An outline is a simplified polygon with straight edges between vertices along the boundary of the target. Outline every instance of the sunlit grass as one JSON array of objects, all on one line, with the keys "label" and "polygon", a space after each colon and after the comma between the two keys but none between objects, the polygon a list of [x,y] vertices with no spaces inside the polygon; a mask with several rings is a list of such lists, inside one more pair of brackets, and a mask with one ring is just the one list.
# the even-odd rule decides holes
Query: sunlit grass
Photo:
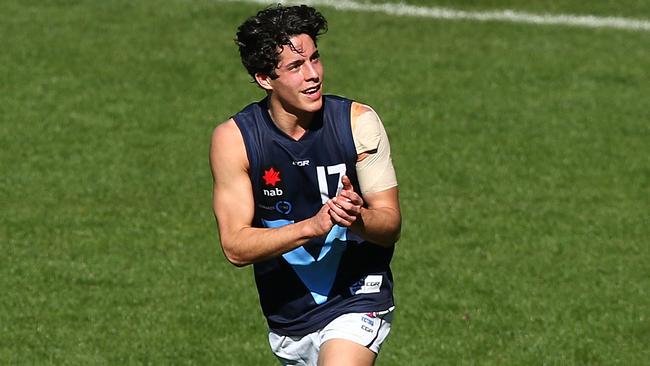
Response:
[{"label": "sunlit grass", "polygon": [[[379,14],[345,13],[323,8],[331,27],[319,44],[326,69],[327,91],[352,97],[372,105],[381,114],[390,135],[401,188],[404,228],[393,262],[398,309],[393,332],[379,359],[379,365],[479,364],[640,365],[648,360],[648,314],[650,211],[650,114],[642,99],[649,94],[650,33],[391,17]],[[259,7],[252,5],[212,2],[53,2],[5,2],[0,7],[0,144],[0,247],[0,364],[90,365],[171,364],[267,365],[276,364],[266,344],[266,327],[258,305],[251,270],[231,267],[221,255],[210,205],[211,183],[206,153],[212,128],[261,94],[241,68],[232,39],[237,25]]]}]

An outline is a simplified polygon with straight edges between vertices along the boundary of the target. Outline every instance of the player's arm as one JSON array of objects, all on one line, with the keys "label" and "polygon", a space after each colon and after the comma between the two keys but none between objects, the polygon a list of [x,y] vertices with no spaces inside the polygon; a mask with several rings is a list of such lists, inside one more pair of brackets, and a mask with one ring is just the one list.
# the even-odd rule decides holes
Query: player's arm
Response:
[{"label": "player's arm", "polygon": [[343,181],[344,187],[339,195],[327,203],[329,207],[329,213],[335,223],[341,226],[349,227],[353,232],[367,240],[376,244],[387,247],[393,246],[398,240],[401,232],[401,215],[399,206],[397,186],[378,192],[368,193],[361,198],[353,189],[348,177],[344,176]]},{"label": "player's arm", "polygon": [[210,161],[213,178],[213,208],[218,227],[221,246],[226,258],[235,266],[242,266],[280,255],[305,243],[311,238],[325,235],[331,228],[333,224],[328,214],[326,205],[316,216],[306,220],[278,228],[255,228],[251,226],[254,215],[254,201],[251,183],[248,174],[248,161],[242,135],[234,121],[230,119],[216,128],[213,133],[210,150]]},{"label": "player's arm", "polygon": [[340,225],[349,226],[351,230],[369,241],[384,246],[392,246],[399,238],[401,230],[401,214],[399,204],[397,182],[390,155],[390,145],[382,123],[376,113],[369,107],[355,102],[352,107],[351,118],[353,135],[358,156],[356,168],[362,196],[355,192],[346,176],[343,180],[344,190],[329,204],[331,217]]}]

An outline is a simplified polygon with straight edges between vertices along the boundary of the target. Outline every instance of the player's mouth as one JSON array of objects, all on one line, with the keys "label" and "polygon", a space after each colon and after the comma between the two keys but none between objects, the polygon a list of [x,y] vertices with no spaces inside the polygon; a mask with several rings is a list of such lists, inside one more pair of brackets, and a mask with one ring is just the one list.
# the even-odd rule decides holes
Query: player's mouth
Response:
[{"label": "player's mouth", "polygon": [[321,89],[322,83],[317,85],[309,88],[302,91],[302,93],[306,95],[309,98],[314,100],[320,98],[321,94]]}]

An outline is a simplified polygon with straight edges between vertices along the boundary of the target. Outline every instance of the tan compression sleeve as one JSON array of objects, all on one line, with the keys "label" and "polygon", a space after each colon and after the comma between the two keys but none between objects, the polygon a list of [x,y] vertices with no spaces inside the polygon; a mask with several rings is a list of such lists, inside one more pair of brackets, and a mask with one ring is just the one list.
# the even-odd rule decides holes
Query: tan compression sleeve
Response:
[{"label": "tan compression sleeve", "polygon": [[379,192],[397,186],[397,180],[390,153],[390,146],[387,134],[379,117],[372,109],[368,108],[368,110],[360,114],[352,123],[352,132],[357,154],[364,158],[356,163],[357,174],[361,190],[361,194]]}]

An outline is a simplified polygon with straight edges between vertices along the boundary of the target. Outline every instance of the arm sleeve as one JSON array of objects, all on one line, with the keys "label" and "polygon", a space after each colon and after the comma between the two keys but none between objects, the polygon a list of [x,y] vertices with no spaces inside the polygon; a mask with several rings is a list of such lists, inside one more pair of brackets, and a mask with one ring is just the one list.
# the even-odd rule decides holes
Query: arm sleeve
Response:
[{"label": "arm sleeve", "polygon": [[371,109],[359,115],[352,125],[352,132],[357,154],[367,154],[363,159],[357,162],[356,168],[360,186],[361,194],[379,192],[397,186],[397,181],[395,171],[392,162],[388,137],[379,116]]}]

